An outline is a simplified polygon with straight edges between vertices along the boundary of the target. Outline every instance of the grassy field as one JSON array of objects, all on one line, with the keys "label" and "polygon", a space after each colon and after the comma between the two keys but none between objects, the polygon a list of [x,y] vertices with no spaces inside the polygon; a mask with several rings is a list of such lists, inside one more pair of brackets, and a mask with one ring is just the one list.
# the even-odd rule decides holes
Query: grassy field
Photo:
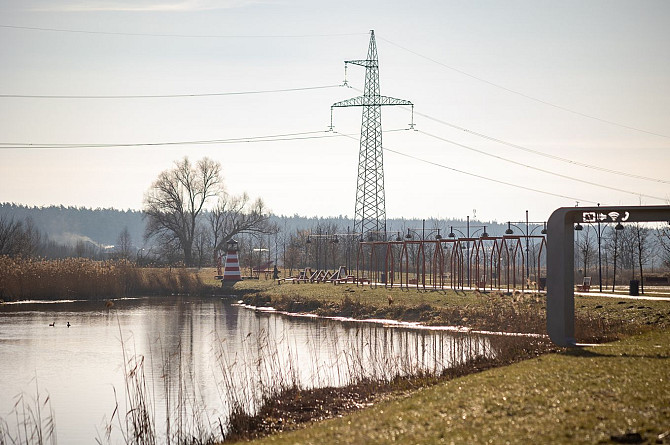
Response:
[{"label": "grassy field", "polygon": [[[561,349],[530,360],[461,377],[407,393],[398,394],[373,406],[338,418],[309,424],[303,429],[271,435],[254,443],[302,444],[333,443],[351,444],[375,443],[670,443],[670,302],[610,298],[592,294],[575,297],[578,341],[591,342],[615,341],[576,350]],[[348,309],[355,318],[373,318],[382,317],[411,320],[427,324],[456,324],[479,328],[500,328],[504,330],[545,333],[544,297],[518,293],[513,294],[445,291],[431,292],[324,284],[278,285],[274,282],[261,280],[236,283],[231,292],[248,303],[272,306],[295,312],[305,311],[326,315],[341,315]]]},{"label": "grassy field", "polygon": [[[414,321],[429,325],[460,325],[476,329],[531,333],[546,333],[545,297],[536,294],[516,292],[512,294],[497,292],[426,291],[377,288],[347,284],[278,284],[274,281],[261,279],[238,282],[230,291],[249,304],[271,306],[291,312],[310,312],[322,315],[349,316],[356,318],[387,318],[408,321]],[[666,301],[632,300],[625,297],[617,298],[603,297],[593,292],[586,296],[575,295],[576,331],[579,342],[595,342],[618,338],[621,332],[630,333],[641,332],[647,326],[670,327],[670,303]]]},{"label": "grassy field", "polygon": [[313,424],[302,430],[270,436],[254,443],[299,444],[424,443],[550,443],[554,444],[643,443],[670,443],[670,331],[665,329],[598,346],[546,355],[506,367],[498,368],[459,378],[414,392],[343,417]]}]

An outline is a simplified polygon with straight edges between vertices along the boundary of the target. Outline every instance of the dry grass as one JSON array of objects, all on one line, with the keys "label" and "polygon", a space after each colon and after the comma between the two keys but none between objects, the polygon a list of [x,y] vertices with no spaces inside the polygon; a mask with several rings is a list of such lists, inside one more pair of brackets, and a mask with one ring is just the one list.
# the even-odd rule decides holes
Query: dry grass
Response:
[{"label": "dry grass", "polygon": [[502,443],[521,444],[536,443],[567,444],[641,443],[670,443],[670,387],[667,383],[670,354],[670,331],[663,330],[596,347],[566,351],[456,379],[417,391],[407,397],[397,398],[340,418],[319,423],[298,431],[273,436],[253,443],[294,444],[427,443]]},{"label": "dry grass", "polygon": [[[271,306],[287,312],[307,312],[325,316],[345,316],[359,319],[382,318],[421,323],[427,325],[463,326],[477,330],[541,334],[546,334],[546,311],[545,296],[536,293],[516,291],[510,294],[497,291],[488,292],[470,291],[466,292],[449,290],[424,292],[345,284],[335,286],[328,284],[285,284],[279,285],[274,281],[239,281],[230,291],[247,303],[256,306]],[[581,342],[598,342],[615,340],[625,333],[640,332],[648,325],[670,325],[670,314],[664,301],[646,301],[642,303],[621,302],[616,299],[601,297],[594,294],[587,296],[577,296],[575,301],[576,311],[576,335]]]},{"label": "dry grass", "polygon": [[7,418],[12,419],[14,423],[12,425],[4,418],[0,418],[0,444],[38,444],[42,445],[47,443],[56,444],[56,428],[49,395],[45,397],[41,395],[38,384],[35,378],[35,396],[34,398],[22,393],[15,397],[15,403],[12,411]]},{"label": "dry grass", "polygon": [[109,298],[142,295],[199,293],[206,287],[195,272],[189,269],[167,268],[139,268],[133,263],[125,260],[105,261],[97,261],[81,258],[71,258],[59,260],[26,259],[3,256],[0,259],[0,300],[11,301],[30,299],[86,299]]}]

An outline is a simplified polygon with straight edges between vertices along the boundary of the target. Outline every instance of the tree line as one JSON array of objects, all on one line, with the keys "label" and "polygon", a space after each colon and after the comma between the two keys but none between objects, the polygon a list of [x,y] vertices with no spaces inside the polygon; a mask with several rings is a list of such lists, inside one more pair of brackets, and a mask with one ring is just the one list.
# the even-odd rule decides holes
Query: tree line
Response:
[{"label": "tree line", "polygon": [[639,280],[644,292],[644,280],[645,274],[659,275],[667,272],[670,267],[670,223],[652,226],[638,223],[623,226],[607,225],[583,225],[582,230],[576,231],[575,242],[575,265],[580,276],[592,276],[593,283],[600,283],[600,277],[604,287],[613,287],[618,284],[624,284],[629,280]]},{"label": "tree line", "polygon": [[[353,221],[343,216],[326,218],[272,215],[261,198],[251,199],[247,194],[231,195],[226,191],[221,176],[221,165],[207,157],[194,162],[185,157],[159,174],[144,195],[143,210],[88,209],[58,206],[35,208],[5,203],[0,206],[0,255],[55,258],[84,257],[97,259],[124,258],[140,264],[165,264],[197,267],[212,266],[232,238],[238,242],[240,260],[244,268],[257,269],[270,264],[282,265],[289,273],[298,268],[334,269],[341,266],[353,269],[359,236],[352,233]],[[588,225],[576,235],[575,263],[580,275],[593,277],[603,270],[603,282],[608,283],[641,277],[649,269],[653,272],[670,267],[670,226],[651,227],[637,224],[626,226],[625,230],[617,230],[612,226],[597,227]],[[453,231],[464,237],[466,221],[454,219],[390,219],[387,223],[390,238],[433,238],[438,235],[446,237]],[[468,229],[471,237],[486,232],[493,236],[502,236],[507,225],[498,223],[486,223],[472,220]],[[537,247],[533,241],[530,254],[535,255]]]}]

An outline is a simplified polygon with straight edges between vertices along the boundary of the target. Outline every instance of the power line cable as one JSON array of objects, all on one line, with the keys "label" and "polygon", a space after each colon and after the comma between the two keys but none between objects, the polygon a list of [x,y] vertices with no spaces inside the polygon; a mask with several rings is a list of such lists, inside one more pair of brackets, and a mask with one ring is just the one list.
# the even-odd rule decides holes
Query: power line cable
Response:
[{"label": "power line cable", "polygon": [[[637,179],[666,184],[670,184],[670,181],[621,171],[607,168],[570,159],[546,153],[516,144],[459,126],[423,113],[412,110],[413,114],[424,117],[430,120],[473,135],[514,148],[540,156],[567,163],[569,164],[613,174],[624,176]],[[360,89],[347,84],[348,87],[362,93]],[[404,107],[400,107],[408,111],[411,109]]]},{"label": "power line cable", "polygon": [[351,33],[317,34],[298,34],[276,35],[218,35],[196,34],[178,34],[156,33],[138,33],[120,32],[100,31],[80,30],[60,28],[19,26],[11,25],[4,25],[0,24],[0,28],[38,31],[49,32],[108,35],[119,36],[159,37],[190,38],[304,38],[327,37],[337,37],[350,36],[367,35],[367,33]]},{"label": "power line cable", "polygon": [[333,135],[327,130],[316,131],[246,137],[224,139],[204,140],[176,141],[158,142],[106,144],[94,143],[72,144],[46,143],[35,144],[31,143],[22,143],[0,142],[0,149],[74,149],[107,148],[144,147],[152,147],[182,145],[201,145],[222,144],[245,143],[268,142],[329,138],[342,136],[344,134]]},{"label": "power line cable", "polygon": [[182,94],[150,95],[32,95],[10,94],[0,94],[0,98],[19,98],[42,99],[136,99],[159,98],[175,98],[198,97],[230,96],[237,95],[247,95],[273,93],[303,91],[343,87],[341,85],[325,85],[321,86],[300,87],[280,89],[264,90],[257,90],[233,92],[202,93]]},{"label": "power line cable", "polygon": [[[585,199],[568,196],[542,190],[517,184],[511,183],[458,169],[411,155],[382,146],[383,150],[421,162],[438,167],[442,168],[462,174],[474,177],[488,181],[538,193],[568,199],[575,201],[586,202],[595,204],[596,202]],[[353,137],[339,133],[343,135],[354,139]]]},{"label": "power line cable", "polygon": [[[79,144],[61,143],[32,143],[0,142],[0,150],[21,149],[80,149],[103,148],[151,147],[183,145],[204,145],[223,144],[246,143],[271,142],[317,139],[323,139],[346,136],[354,136],[354,134],[334,133],[328,130],[320,130],[318,131],[313,131],[257,136],[252,136],[222,139],[204,140],[174,141],[138,143],[83,143]],[[406,128],[399,129],[385,130],[384,133],[403,131],[407,131]]]},{"label": "power line cable", "polygon": [[590,185],[604,188],[637,196],[655,199],[665,201],[665,198],[640,193],[609,186],[562,174],[548,170],[526,164],[493,154],[438,136],[420,130],[416,130],[420,133],[425,135],[453,145],[503,161],[544,173],[566,179],[583,183]]},{"label": "power line cable", "polygon": [[524,93],[504,86],[453,67],[400,45],[382,37],[377,38],[417,56],[425,59],[455,72],[511,93],[536,102],[573,114],[601,122],[639,132],[670,139],[669,135],[659,133],[643,129],[626,124],[620,123],[577,111]]},{"label": "power line cable", "polygon": [[596,170],[608,173],[649,181],[661,183],[670,184],[670,181],[621,171],[607,168],[578,161],[546,153],[506,141],[478,132],[456,125],[434,117],[415,111],[415,114],[436,122],[467,133],[495,142],[530,153],[555,160],[582,167]]}]

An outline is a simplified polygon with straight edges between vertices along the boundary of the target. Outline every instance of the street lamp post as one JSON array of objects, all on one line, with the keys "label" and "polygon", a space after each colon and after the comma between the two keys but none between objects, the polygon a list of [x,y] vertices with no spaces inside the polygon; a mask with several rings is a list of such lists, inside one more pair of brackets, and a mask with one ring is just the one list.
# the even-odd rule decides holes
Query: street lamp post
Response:
[{"label": "street lamp post", "polygon": [[[407,228],[407,233],[405,237],[408,239],[413,239],[412,232],[418,236],[419,236],[418,228]],[[429,230],[428,235],[429,236],[437,231],[435,238],[437,240],[443,239],[440,233],[441,229],[439,228]],[[420,241],[425,241],[426,237],[425,222],[424,218],[422,222]]]},{"label": "street lamp post", "polygon": [[[511,235],[515,232],[511,229],[514,227],[520,231],[524,237],[526,246],[525,249],[526,278],[527,278],[526,285],[528,289],[530,278],[529,246],[529,239],[541,223],[543,228],[541,231],[542,236],[547,234],[546,226],[546,222],[533,222],[529,221],[529,213],[527,209],[525,212],[525,221],[520,221],[514,222],[508,221],[508,228],[505,232],[506,235]],[[525,230],[521,227],[516,224],[525,224]],[[530,224],[537,224],[534,228],[530,229]]]},{"label": "street lamp post", "polygon": [[[419,228],[407,228],[407,233],[404,237],[409,240],[413,239],[413,233],[419,238],[420,243],[419,252],[421,252],[423,265],[422,273],[423,279],[423,284],[425,288],[425,252],[424,245],[427,235],[429,238],[432,234],[436,233],[435,237],[436,243],[435,249],[440,248],[440,241],[442,237],[440,228],[430,229],[426,234],[425,219],[422,219],[422,226],[419,233]],[[429,259],[429,266],[431,271],[434,265],[430,256]],[[419,259],[417,254],[417,279],[418,281]],[[396,240],[401,239],[398,233]],[[433,277],[432,279],[434,284],[435,277]]]},{"label": "street lamp post", "polygon": [[466,224],[466,234],[457,228],[450,226],[450,232],[447,237],[454,239],[457,235],[453,232],[457,232],[466,239],[466,248],[467,270],[467,276],[468,286],[471,287],[471,275],[470,252],[470,237],[476,235],[479,231],[483,230],[482,237],[486,239],[489,235],[486,231],[486,226],[475,226],[478,227],[471,235],[470,230],[470,219],[467,215]]}]

